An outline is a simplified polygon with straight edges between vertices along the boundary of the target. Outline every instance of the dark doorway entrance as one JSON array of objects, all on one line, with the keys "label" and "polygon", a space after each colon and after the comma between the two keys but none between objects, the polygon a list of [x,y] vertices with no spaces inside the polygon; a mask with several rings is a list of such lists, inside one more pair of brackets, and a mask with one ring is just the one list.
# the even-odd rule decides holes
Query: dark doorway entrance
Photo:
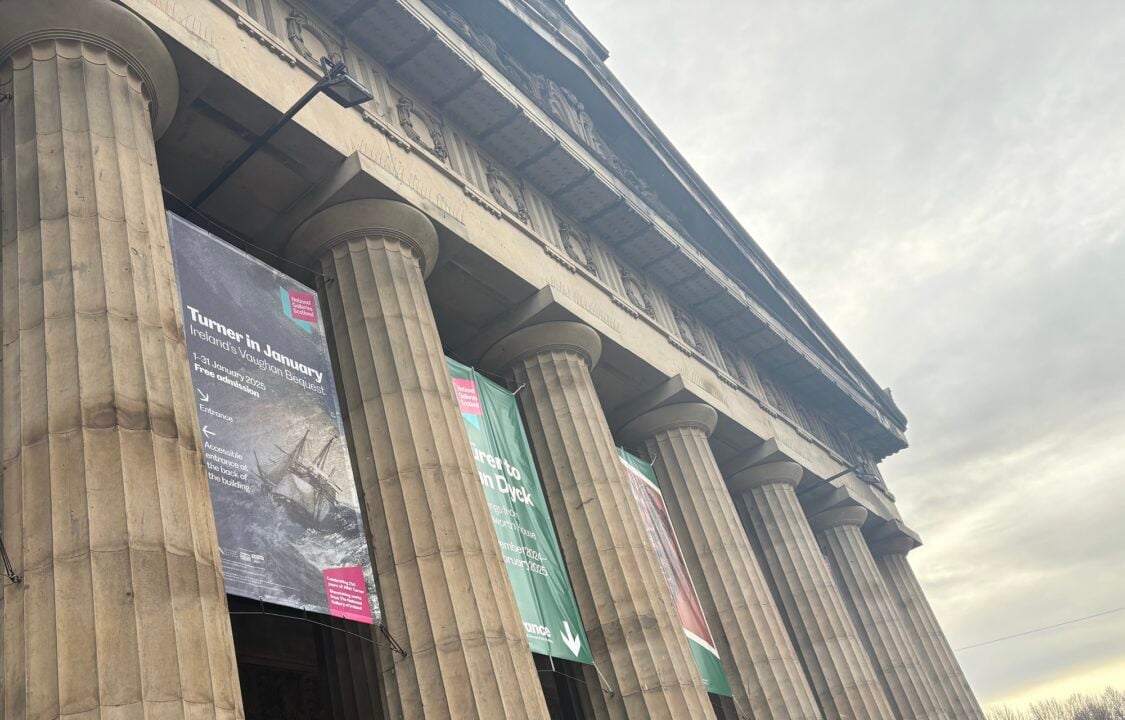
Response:
[{"label": "dark doorway entrance", "polygon": [[314,613],[305,614],[289,608],[228,596],[239,675],[247,720],[382,720],[383,714],[371,627]]},{"label": "dark doorway entrance", "polygon": [[539,678],[549,712],[552,720],[583,720],[592,716],[592,712],[588,712],[588,697],[581,685],[584,681],[582,668],[579,664],[553,658],[539,654],[533,654]]},{"label": "dark doorway entrance", "polygon": [[[370,626],[228,595],[233,635],[246,720],[384,720],[375,647]],[[592,716],[587,708],[587,695],[582,685],[585,674],[580,665],[535,654],[534,659],[551,720],[583,720]]]}]

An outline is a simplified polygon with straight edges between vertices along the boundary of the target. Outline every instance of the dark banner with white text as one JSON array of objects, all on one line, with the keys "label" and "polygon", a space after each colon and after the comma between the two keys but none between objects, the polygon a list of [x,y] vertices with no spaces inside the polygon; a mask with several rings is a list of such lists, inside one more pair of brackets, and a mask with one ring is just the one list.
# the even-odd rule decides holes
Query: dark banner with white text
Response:
[{"label": "dark banner with white text", "polygon": [[168,220],[200,431],[228,593],[367,623],[378,617],[369,553],[316,292],[169,212]]}]

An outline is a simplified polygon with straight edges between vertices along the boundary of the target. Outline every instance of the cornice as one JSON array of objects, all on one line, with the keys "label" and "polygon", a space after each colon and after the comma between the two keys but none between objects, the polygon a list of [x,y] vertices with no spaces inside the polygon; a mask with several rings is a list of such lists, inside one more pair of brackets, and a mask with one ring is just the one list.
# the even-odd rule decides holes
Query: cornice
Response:
[{"label": "cornice", "polygon": [[[757,298],[736,274],[720,273],[712,277],[735,297],[755,307],[761,318],[773,327],[785,342],[839,387],[905,445],[903,434],[906,418],[897,407],[769,259],[635,102],[601,63],[591,63],[584,53],[571,42],[543,30],[542,26],[525,24],[586,74],[608,100],[614,103],[619,112],[646,141],[685,188],[689,189],[725,236],[743,250],[758,276],[766,280],[800,327],[792,328]],[[648,216],[661,233],[670,239],[683,237],[680,247],[693,261],[702,266],[697,256],[701,253],[677,219],[661,208],[663,204],[653,205],[654,196],[634,197],[633,203],[653,207]],[[617,155],[611,151],[610,158],[594,158],[594,162],[619,177]],[[472,45],[469,35],[477,31],[473,28],[461,29],[467,22],[457,15],[451,26]],[[437,8],[441,3],[437,0],[423,0],[429,8]],[[819,350],[800,338],[802,334],[814,339]],[[503,72],[505,62],[488,62]],[[501,0],[500,4],[510,11],[510,2]],[[568,135],[575,135],[571,129],[559,128]]]},{"label": "cornice", "polygon": [[[761,277],[772,286],[778,298],[784,302],[829,358],[826,362],[838,364],[840,368],[863,393],[866,399],[901,430],[905,429],[907,417],[771,260],[710,188],[600,60],[594,62],[578,46],[555,33],[546,33],[539,27],[529,26],[579,69],[669,170],[690,193],[723,233],[744,255]],[[501,4],[508,8],[512,0],[501,0]]]},{"label": "cornice", "polygon": [[[515,122],[521,129],[534,128],[555,140],[549,150],[559,150],[587,172],[587,176],[595,179],[598,191],[618,195],[617,205],[647,223],[648,233],[673,247],[712,284],[748,310],[748,315],[767,328],[801,363],[828,380],[835,393],[868,418],[861,433],[868,433],[868,441],[856,436],[880,458],[906,446],[901,424],[882,408],[877,398],[829,353],[817,350],[815,345],[809,345],[791,325],[777,316],[726,268],[716,263],[684,234],[671,225],[625,182],[617,181],[617,175],[585,145],[581,143],[513,82],[498,75],[498,68],[444,22],[421,0],[400,0],[394,3],[373,3],[371,12],[401,14],[426,29],[427,43],[440,43],[444,51],[472,72],[472,85],[482,85],[514,107],[522,108]],[[467,197],[495,214],[520,216],[518,204],[499,202],[505,197],[499,182],[494,182],[495,187],[471,188],[468,183],[462,183]],[[372,117],[369,122],[406,150],[414,149],[432,152],[427,146],[411,142]],[[316,0],[328,17],[345,6],[335,0]],[[377,48],[377,36],[372,35],[365,47],[363,38],[353,36],[354,47]],[[690,356],[703,356],[673,337],[670,342]],[[369,22],[352,26],[353,34],[362,25],[368,33],[374,26]],[[555,261],[565,259],[548,253]],[[558,193],[547,195],[553,202]],[[230,0],[211,0],[220,4]],[[628,303],[620,303],[629,312]]]}]

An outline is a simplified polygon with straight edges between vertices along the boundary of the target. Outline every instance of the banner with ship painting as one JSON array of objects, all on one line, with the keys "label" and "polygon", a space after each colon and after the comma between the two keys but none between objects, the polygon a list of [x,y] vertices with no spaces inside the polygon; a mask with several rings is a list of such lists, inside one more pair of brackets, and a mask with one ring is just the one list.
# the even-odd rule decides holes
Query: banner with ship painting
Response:
[{"label": "banner with ship painting", "polygon": [[227,593],[366,623],[379,619],[370,557],[316,292],[169,212],[168,217],[176,276],[179,284],[197,419],[205,458]]},{"label": "banner with ship painting", "polygon": [[474,369],[447,358],[447,364],[503,558],[532,652],[592,665],[592,655],[524,428],[515,396],[499,385],[479,375]]},{"label": "banner with ship painting", "polygon": [[651,464],[619,448],[620,459],[625,468],[635,498],[679,617],[707,692],[732,697],[732,692],[717,649],[706,620],[674,530],[663,495]]}]

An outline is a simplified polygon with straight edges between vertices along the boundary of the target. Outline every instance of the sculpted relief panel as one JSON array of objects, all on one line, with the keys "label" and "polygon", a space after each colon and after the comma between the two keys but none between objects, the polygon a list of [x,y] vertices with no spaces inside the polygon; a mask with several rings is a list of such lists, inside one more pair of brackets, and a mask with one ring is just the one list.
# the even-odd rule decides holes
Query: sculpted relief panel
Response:
[{"label": "sculpted relief panel", "polygon": [[489,35],[479,30],[453,9],[443,4],[429,0],[428,4],[460,35],[489,61],[603,162],[636,193],[642,197],[670,224],[681,232],[685,232],[679,220],[639,175],[603,141],[584,105],[572,91],[542,74],[529,71]]},{"label": "sculpted relief panel", "polygon": [[528,224],[530,219],[525,199],[522,180],[510,178],[493,163],[488,162],[486,172],[488,190],[498,204],[520,219],[523,223]]},{"label": "sculpted relief panel", "polygon": [[723,364],[728,372],[743,386],[748,388],[751,387],[749,379],[743,366],[735,352],[728,345],[720,345],[720,353]]},{"label": "sculpted relief panel", "polygon": [[700,354],[705,355],[705,347],[698,330],[693,320],[677,308],[673,310],[673,314],[677,327],[680,336],[688,346]]},{"label": "sculpted relief panel", "polygon": [[341,44],[333,34],[300,10],[290,5],[290,12],[286,18],[286,33],[293,50],[299,55],[314,64],[320,65],[323,57],[334,63],[342,59]]},{"label": "sculpted relief panel", "polygon": [[571,260],[588,271],[596,277],[599,276],[597,267],[589,240],[583,232],[577,230],[567,222],[556,216],[560,236],[564,251]]},{"label": "sculpted relief panel", "polygon": [[650,299],[648,289],[641,279],[623,266],[619,264],[620,277],[627,297],[634,306],[652,319],[656,318],[655,309]]},{"label": "sculpted relief panel", "polygon": [[423,147],[429,152],[444,163],[448,161],[449,156],[441,123],[437,118],[416,106],[413,100],[405,96],[401,96],[397,104],[397,110],[399,122],[404,131],[409,138]]}]

